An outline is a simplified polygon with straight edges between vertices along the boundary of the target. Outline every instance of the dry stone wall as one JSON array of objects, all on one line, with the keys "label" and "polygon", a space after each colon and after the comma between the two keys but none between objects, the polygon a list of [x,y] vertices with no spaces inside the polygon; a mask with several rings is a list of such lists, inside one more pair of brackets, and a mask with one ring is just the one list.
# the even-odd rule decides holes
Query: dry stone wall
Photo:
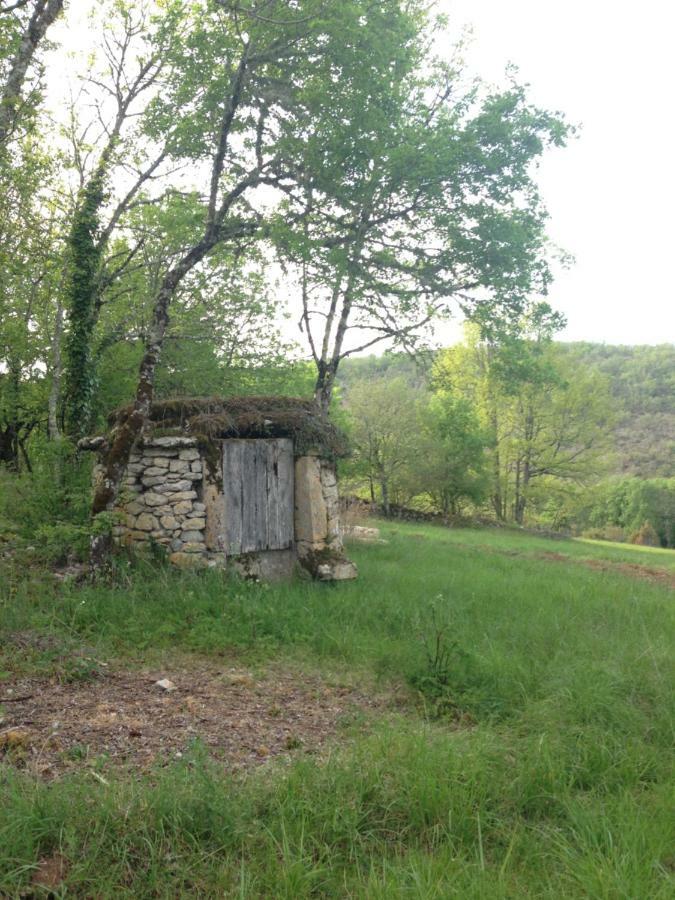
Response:
[{"label": "dry stone wall", "polygon": [[206,551],[205,535],[206,523],[206,508],[202,498],[203,484],[203,462],[195,441],[189,438],[159,437],[132,453],[123,487],[119,509],[123,517],[122,524],[116,529],[119,542],[132,546],[146,546],[150,539],[167,549],[174,563],[188,562],[190,554],[204,555]]},{"label": "dry stone wall", "polygon": [[[120,544],[138,549],[146,548],[151,540],[165,548],[172,563],[181,566],[208,565],[226,565],[222,537],[224,533],[226,512],[221,488],[206,477],[205,462],[195,440],[189,437],[167,436],[151,439],[132,453],[117,508],[121,521],[115,527],[115,537]],[[338,488],[334,464],[318,455],[307,455],[295,459],[295,509],[294,520],[295,548],[285,551],[265,551],[234,558],[230,561],[247,573],[261,576],[290,574],[295,559],[316,577],[323,580],[340,580],[356,577],[356,568],[344,556],[339,524]]]}]

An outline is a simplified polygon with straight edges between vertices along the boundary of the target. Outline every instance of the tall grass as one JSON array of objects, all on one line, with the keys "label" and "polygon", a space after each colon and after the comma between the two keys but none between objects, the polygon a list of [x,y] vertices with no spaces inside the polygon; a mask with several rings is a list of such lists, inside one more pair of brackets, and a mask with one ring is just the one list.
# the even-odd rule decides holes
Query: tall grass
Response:
[{"label": "tall grass", "polygon": [[[353,677],[423,686],[435,676],[445,704],[424,688],[421,706],[383,724],[369,737],[345,735],[344,746],[324,759],[302,761],[289,768],[273,767],[242,780],[228,779],[196,747],[190,759],[137,782],[121,776],[105,786],[87,774],[42,786],[4,766],[0,787],[0,895],[20,890],[38,859],[59,850],[70,862],[67,886],[73,896],[412,897],[535,897],[662,898],[673,896],[672,857],[673,625],[672,593],[664,586],[566,563],[460,545],[444,530],[399,526],[388,533],[389,543],[352,549],[362,573],[357,583],[335,586],[299,583],[265,586],[225,580],[216,573],[179,574],[160,568],[123,575],[117,588],[54,586],[37,574],[7,569],[0,609],[0,635],[29,630],[52,635],[52,648],[5,652],[5,670],[52,665],[60,648],[86,643],[103,656],[171,662],[177,651],[263,661],[282,658],[351,671]],[[428,650],[440,636],[443,666],[430,666]],[[418,712],[425,709],[460,719],[425,722]]]}]

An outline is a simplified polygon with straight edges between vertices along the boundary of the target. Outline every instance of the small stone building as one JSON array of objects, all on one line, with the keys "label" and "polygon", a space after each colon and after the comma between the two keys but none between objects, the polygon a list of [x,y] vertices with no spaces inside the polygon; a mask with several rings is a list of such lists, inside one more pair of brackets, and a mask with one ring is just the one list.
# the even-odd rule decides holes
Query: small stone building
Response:
[{"label": "small stone building", "polygon": [[[233,566],[247,576],[270,578],[290,576],[298,564],[319,580],[342,580],[356,577],[356,567],[344,557],[339,521],[335,460],[345,452],[345,442],[339,431],[319,415],[311,402],[290,398],[245,397],[241,398],[184,398],[153,403],[148,430],[132,452],[118,504],[119,522],[114,528],[118,543],[138,549],[153,543],[165,549],[174,565]],[[110,424],[120,422],[131,410],[118,410]]]}]

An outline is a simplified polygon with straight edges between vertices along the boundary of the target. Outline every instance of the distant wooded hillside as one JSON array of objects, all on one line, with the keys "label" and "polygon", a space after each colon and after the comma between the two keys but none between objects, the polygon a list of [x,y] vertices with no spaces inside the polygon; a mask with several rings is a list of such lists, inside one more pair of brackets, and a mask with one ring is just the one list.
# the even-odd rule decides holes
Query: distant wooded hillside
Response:
[{"label": "distant wooded hillside", "polygon": [[[598,370],[609,378],[618,416],[615,432],[616,472],[644,477],[671,477],[675,472],[675,343],[652,346],[618,346],[584,342],[568,343],[557,343],[561,349],[575,355],[591,368]],[[339,382],[344,391],[360,380],[388,374],[405,377],[412,385],[424,389],[434,356],[429,352],[414,359],[406,354],[392,354],[345,359],[340,369]]]}]

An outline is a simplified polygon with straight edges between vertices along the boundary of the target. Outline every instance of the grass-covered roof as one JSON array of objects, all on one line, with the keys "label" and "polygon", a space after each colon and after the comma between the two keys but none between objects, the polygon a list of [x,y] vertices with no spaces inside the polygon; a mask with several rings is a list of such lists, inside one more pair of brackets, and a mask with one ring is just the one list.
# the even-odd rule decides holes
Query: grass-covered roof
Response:
[{"label": "grass-covered roof", "polygon": [[[245,396],[228,398],[212,397],[180,397],[153,401],[150,412],[150,433],[154,436],[173,434],[207,438],[211,440],[223,438],[249,438],[288,437],[293,440],[296,455],[315,450],[333,459],[347,454],[347,442],[343,433],[323,416],[311,400],[279,396]],[[110,425],[120,425],[131,413],[134,405],[126,405],[110,415]]]}]

